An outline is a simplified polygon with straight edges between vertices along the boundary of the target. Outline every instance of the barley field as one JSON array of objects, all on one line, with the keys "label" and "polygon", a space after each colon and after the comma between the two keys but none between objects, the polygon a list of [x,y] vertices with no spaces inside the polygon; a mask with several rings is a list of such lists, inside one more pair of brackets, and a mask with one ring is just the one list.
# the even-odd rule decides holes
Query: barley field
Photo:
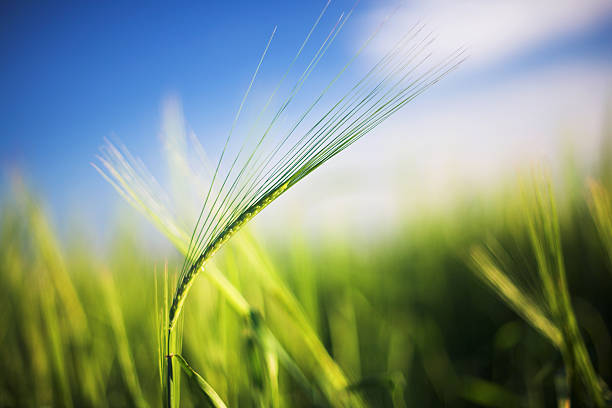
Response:
[{"label": "barley field", "polygon": [[[465,130],[438,100],[457,100],[449,112],[461,112],[462,99],[440,93],[448,80],[450,88],[474,87],[481,50],[455,37],[451,49],[436,46],[444,35],[418,20],[385,34],[386,20],[405,19],[404,12],[365,4],[377,23],[369,27],[357,4],[336,10],[331,2],[309,7],[309,21],[289,51],[274,47],[284,25],[274,26],[258,38],[256,54],[246,51],[239,92],[232,88],[232,115],[225,115],[221,136],[195,135],[176,95],[163,100],[158,141],[141,143],[124,135],[94,138],[98,147],[76,161],[74,172],[97,191],[65,178],[45,183],[71,161],[58,154],[47,176],[4,155],[0,202],[0,407],[510,407],[612,407],[612,190],[612,133],[606,107],[595,125],[583,117],[564,139],[565,119],[553,113],[556,130],[534,130],[520,157],[546,139],[555,151],[536,160],[519,160],[494,172],[485,139],[478,139],[465,163],[484,165],[477,175],[491,175],[486,183],[462,182],[457,165],[436,161],[450,187],[419,179],[406,154],[389,155],[411,139],[427,140],[420,134],[385,141],[386,134],[409,131],[403,124],[432,115],[441,135],[457,141]],[[411,158],[429,162],[445,149],[459,158],[462,142],[433,144]],[[346,55],[336,48],[345,31],[354,33],[361,30]],[[333,217],[324,219],[317,206],[322,200],[334,209]],[[6,152],[28,151],[15,140],[6,144]],[[6,7],[14,22],[30,14]],[[606,85],[612,70],[599,60]],[[9,132],[25,128],[11,118]],[[503,135],[504,124],[487,119],[494,127]],[[60,147],[62,137],[51,134],[48,139]],[[424,98],[425,108],[408,117]],[[83,209],[85,215],[74,214],[69,208]],[[611,34],[602,43],[609,50]]]}]

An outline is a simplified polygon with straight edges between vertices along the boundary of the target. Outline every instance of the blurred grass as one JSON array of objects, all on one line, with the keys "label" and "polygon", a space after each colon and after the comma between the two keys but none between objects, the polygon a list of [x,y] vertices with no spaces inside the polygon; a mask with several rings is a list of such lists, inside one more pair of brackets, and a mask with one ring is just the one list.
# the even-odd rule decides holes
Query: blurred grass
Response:
[{"label": "blurred grass", "polygon": [[[350,235],[323,236],[315,246],[295,227],[285,241],[266,248],[246,229],[214,259],[205,277],[196,280],[183,317],[187,330],[172,368],[176,376],[182,368],[190,378],[175,384],[181,407],[206,406],[207,398],[231,406],[318,406],[363,404],[373,406],[555,406],[570,398],[573,406],[602,405],[609,401],[611,354],[612,291],[610,242],[612,213],[609,158],[604,153],[598,165],[583,173],[568,165],[561,177],[531,176],[524,183],[503,183],[495,193],[468,193],[443,208],[422,208],[415,217],[398,220],[398,229],[365,248],[352,246]],[[104,257],[92,251],[81,236],[60,243],[40,203],[18,180],[2,204],[0,288],[0,406],[160,406],[164,398],[160,381],[167,364],[162,319],[180,260],[178,255],[150,254],[136,233],[119,227]],[[353,397],[347,399],[337,395],[339,389]]]}]

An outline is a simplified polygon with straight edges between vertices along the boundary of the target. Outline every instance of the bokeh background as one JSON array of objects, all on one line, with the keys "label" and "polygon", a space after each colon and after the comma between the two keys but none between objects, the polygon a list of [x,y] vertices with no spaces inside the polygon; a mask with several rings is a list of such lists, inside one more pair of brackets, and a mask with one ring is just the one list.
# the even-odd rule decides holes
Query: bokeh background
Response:
[{"label": "bokeh background", "polygon": [[[519,277],[520,287],[539,300],[532,278],[540,268],[528,237],[528,207],[521,206],[521,178],[535,168],[553,183],[569,291],[590,360],[602,381],[610,385],[612,268],[607,253],[606,191],[610,186],[610,104],[612,92],[612,4],[605,0],[540,2],[466,1],[398,2],[361,1],[304,92],[305,98],[332,77],[388,15],[393,16],[338,86],[350,86],[356,76],[366,71],[409,26],[421,21],[438,36],[431,50],[442,55],[460,46],[468,47],[469,59],[458,69],[270,206],[218,256],[215,266],[261,316],[302,374],[296,375],[282,358],[275,378],[251,345],[257,336],[209,279],[200,276],[185,312],[184,355],[230,406],[335,406],[319,367],[331,357],[352,389],[371,406],[553,406],[567,398],[558,383],[569,376],[562,354],[518,312],[480,280],[469,255],[473,245],[500,244],[510,261],[506,274]],[[195,135],[213,163],[219,155],[238,106],[272,30],[278,28],[245,111],[245,124],[273,86],[326,2],[238,2],[121,4],[5,2],[0,6],[0,137],[2,236],[0,359],[0,406],[157,406],[163,401],[158,375],[155,295],[161,294],[166,267],[171,278],[183,260],[164,235],[118,195],[92,166],[105,138],[122,145],[143,161],[166,193],[187,232],[193,225],[203,194],[194,178],[176,178],[177,161],[189,159],[189,140]],[[322,41],[340,14],[352,9],[353,1],[332,1],[312,42]],[[199,390],[184,380],[181,406],[200,406]],[[585,402],[578,385],[570,393],[576,407]],[[185,157],[174,157],[173,142],[185,148]]]}]

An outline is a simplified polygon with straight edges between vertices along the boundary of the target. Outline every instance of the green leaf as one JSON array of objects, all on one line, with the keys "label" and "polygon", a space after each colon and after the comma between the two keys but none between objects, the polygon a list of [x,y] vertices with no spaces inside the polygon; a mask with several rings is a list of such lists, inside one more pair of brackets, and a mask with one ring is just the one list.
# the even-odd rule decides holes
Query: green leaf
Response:
[{"label": "green leaf", "polygon": [[173,356],[177,361],[189,379],[194,381],[198,386],[204,395],[206,400],[212,407],[219,408],[226,408],[225,404],[221,398],[212,387],[209,383],[204,380],[187,362],[180,354],[174,354]]}]

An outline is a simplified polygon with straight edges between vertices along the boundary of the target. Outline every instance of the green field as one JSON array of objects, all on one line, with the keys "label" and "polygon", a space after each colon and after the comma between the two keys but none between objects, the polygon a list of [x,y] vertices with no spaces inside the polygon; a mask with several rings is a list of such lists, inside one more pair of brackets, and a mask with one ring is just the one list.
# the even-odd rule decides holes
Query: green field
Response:
[{"label": "green field", "polygon": [[[314,245],[296,225],[287,225],[287,239],[265,248],[254,231],[243,229],[214,258],[197,277],[178,324],[174,363],[173,399],[183,407],[212,405],[218,396],[226,406],[534,406],[563,406],[570,398],[573,406],[601,406],[610,401],[606,383],[612,382],[612,345],[609,328],[612,321],[612,189],[611,162],[605,145],[595,165],[579,167],[569,159],[558,176],[548,176],[546,168],[527,169],[517,181],[512,176],[487,193],[469,192],[440,207],[420,209],[397,221],[395,230],[365,246],[352,243],[350,225],[336,233],[322,232]],[[2,203],[0,325],[0,406],[161,406],[165,400],[166,365],[164,337],[168,307],[182,259],[178,251],[150,253],[139,234],[116,224],[111,245],[101,253],[90,249],[91,236],[74,231],[61,241],[43,210],[44,198],[35,196],[17,177]]]},{"label": "green field", "polygon": [[612,2],[605,0],[547,2],[322,0],[251,2],[110,2],[98,5],[8,1],[0,5],[0,113],[0,407],[97,407],[228,408],[503,407],[612,408],[612,92]]}]

